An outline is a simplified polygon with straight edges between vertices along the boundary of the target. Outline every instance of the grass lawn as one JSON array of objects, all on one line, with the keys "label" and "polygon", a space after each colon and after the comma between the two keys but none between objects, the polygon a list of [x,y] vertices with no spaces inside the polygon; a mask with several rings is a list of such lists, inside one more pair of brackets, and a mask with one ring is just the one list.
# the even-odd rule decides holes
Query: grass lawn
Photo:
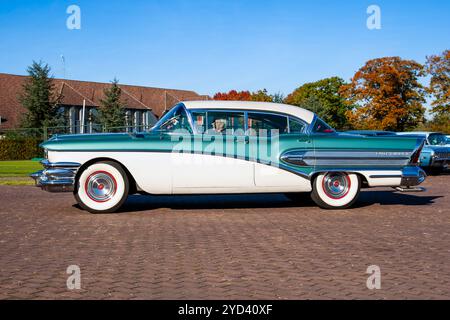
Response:
[{"label": "grass lawn", "polygon": [[34,181],[27,176],[35,171],[42,170],[42,165],[37,161],[0,161],[0,185],[33,185]]}]

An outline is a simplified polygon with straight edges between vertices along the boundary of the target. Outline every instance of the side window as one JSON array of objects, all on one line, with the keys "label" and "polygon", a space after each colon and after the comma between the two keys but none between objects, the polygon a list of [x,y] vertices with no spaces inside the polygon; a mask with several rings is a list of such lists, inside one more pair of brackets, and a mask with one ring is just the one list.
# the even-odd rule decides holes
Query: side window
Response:
[{"label": "side window", "polygon": [[206,111],[193,111],[191,113],[195,128],[197,133],[202,133],[206,132],[207,128],[207,122],[206,115]]},{"label": "side window", "polygon": [[207,132],[213,134],[231,134],[229,135],[238,134],[244,134],[244,112],[230,112],[212,111],[208,111],[206,118]]},{"label": "side window", "polygon": [[161,119],[157,125],[156,128],[162,131],[167,131],[186,130],[192,134],[192,130],[187,115],[184,108],[180,107],[175,107],[175,108],[161,118]]},{"label": "side window", "polygon": [[317,119],[314,125],[313,130],[314,133],[333,133],[335,132],[334,129],[333,129],[323,121],[321,119]]},{"label": "side window", "polygon": [[296,119],[290,118],[289,119],[289,125],[290,133],[302,133],[304,132],[306,128],[306,124]]},{"label": "side window", "polygon": [[[288,117],[274,114],[254,113],[248,112],[248,129],[249,135],[269,134],[282,134],[288,132],[288,125],[287,118]],[[263,129],[264,133],[262,131]]]}]

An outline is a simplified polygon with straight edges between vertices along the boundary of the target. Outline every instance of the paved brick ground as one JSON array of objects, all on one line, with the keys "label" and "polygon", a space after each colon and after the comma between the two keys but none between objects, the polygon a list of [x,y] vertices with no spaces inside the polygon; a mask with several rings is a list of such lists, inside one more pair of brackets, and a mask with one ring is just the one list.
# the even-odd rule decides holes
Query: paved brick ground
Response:
[{"label": "paved brick ground", "polygon": [[[50,194],[31,187],[0,187],[0,299],[31,298],[36,299],[71,298],[178,299],[186,298],[199,299],[291,299],[368,298],[381,299],[450,298],[450,175],[429,178],[425,185],[429,192],[416,194],[399,194],[387,189],[375,189],[363,192],[356,208],[343,211],[323,211],[309,201],[301,205],[290,202],[283,195],[155,197],[132,196],[121,213],[109,215],[93,215],[76,208],[71,194]],[[382,274],[382,289],[371,291],[366,288],[366,267],[374,264],[380,266]],[[73,263],[81,267],[81,291],[69,291],[66,287],[66,268]]]}]

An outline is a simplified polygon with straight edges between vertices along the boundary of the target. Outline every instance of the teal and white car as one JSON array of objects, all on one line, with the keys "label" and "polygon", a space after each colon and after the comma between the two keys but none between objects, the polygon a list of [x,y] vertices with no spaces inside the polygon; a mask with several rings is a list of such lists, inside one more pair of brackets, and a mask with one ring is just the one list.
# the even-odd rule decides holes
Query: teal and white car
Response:
[{"label": "teal and white car", "polygon": [[378,187],[409,187],[418,185],[425,180],[426,175],[417,165],[419,155],[424,143],[424,139],[413,137],[364,137],[359,135],[339,134],[313,113],[299,107],[281,104],[237,101],[192,101],[179,103],[160,119],[150,132],[127,134],[107,134],[55,136],[42,144],[47,158],[43,162],[45,169],[32,175],[39,187],[50,192],[71,191],[81,207],[93,213],[113,212],[123,205],[129,194],[139,193],[160,195],[203,194],[285,193],[293,197],[301,193],[310,193],[313,200],[322,208],[333,209],[347,208],[357,200],[361,188]]}]

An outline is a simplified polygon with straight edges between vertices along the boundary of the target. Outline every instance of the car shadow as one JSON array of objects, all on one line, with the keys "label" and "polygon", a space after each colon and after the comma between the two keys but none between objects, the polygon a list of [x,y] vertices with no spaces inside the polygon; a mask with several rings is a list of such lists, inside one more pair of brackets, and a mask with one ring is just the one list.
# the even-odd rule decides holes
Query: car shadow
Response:
[{"label": "car shadow", "polygon": [[[118,212],[142,211],[155,209],[166,208],[177,210],[196,210],[219,209],[277,208],[297,207],[300,203],[289,200],[282,194],[240,194],[238,195],[187,195],[165,196],[141,195],[133,195],[129,196],[126,202]],[[314,202],[310,199],[309,195],[305,195],[305,201],[301,205],[305,207],[315,206]]]},{"label": "car shadow", "polygon": [[372,191],[361,192],[358,201],[355,203],[354,208],[359,208],[369,206],[374,204],[385,205],[394,205],[417,206],[421,206],[430,205],[434,203],[435,199],[441,198],[444,196],[427,196],[425,191],[425,193],[405,193],[393,191],[389,191],[381,190],[377,191],[371,190]]},{"label": "car shadow", "polygon": [[[124,205],[119,209],[118,213],[135,212],[153,210],[164,208],[175,210],[197,210],[220,209],[279,208],[295,208],[318,207],[307,194],[299,201],[292,201],[282,194],[245,194],[243,195],[188,195],[166,196],[140,195],[130,195]],[[443,196],[428,196],[424,193],[404,193],[383,190],[377,191],[362,191],[359,198],[352,208],[362,208],[376,204],[385,205],[424,206],[434,204],[434,200]]]}]

